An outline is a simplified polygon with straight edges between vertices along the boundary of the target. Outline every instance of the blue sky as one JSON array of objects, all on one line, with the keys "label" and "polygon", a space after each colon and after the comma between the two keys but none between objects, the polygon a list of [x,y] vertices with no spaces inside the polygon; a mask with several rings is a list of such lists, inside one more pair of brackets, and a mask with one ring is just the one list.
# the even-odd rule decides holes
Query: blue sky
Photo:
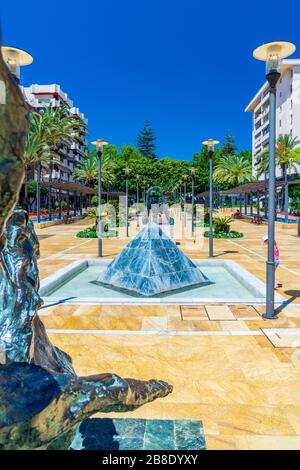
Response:
[{"label": "blue sky", "polygon": [[295,0],[287,2],[254,0],[250,2],[183,0],[87,0],[83,2],[60,0],[45,2],[38,0],[1,0],[0,12],[2,21],[3,43],[28,50],[34,57],[34,63],[21,71],[24,86],[33,83],[59,83],[73,101],[88,116],[91,138],[105,137],[109,142],[118,145],[136,143],[136,136],[145,119],[149,119],[157,135],[157,149],[159,157],[190,159],[195,151],[200,149],[202,140],[212,137],[222,140],[229,129],[235,137],[239,149],[251,148],[251,118],[243,110],[264,79],[264,64],[252,59],[252,51],[257,45],[274,40],[291,40],[299,47],[299,53],[294,56],[300,58],[300,41],[299,28],[300,2]]}]

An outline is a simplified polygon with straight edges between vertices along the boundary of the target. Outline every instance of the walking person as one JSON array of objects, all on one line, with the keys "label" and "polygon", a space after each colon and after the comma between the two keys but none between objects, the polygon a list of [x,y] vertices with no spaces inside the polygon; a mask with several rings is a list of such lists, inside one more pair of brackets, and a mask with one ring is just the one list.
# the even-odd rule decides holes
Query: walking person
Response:
[{"label": "walking person", "polygon": [[[280,258],[279,249],[277,244],[275,240],[274,242],[274,253],[275,271],[275,273],[280,263]],[[269,236],[265,235],[262,240],[264,245],[267,245],[268,241],[268,237]],[[281,285],[275,281],[274,289],[278,289]]]}]

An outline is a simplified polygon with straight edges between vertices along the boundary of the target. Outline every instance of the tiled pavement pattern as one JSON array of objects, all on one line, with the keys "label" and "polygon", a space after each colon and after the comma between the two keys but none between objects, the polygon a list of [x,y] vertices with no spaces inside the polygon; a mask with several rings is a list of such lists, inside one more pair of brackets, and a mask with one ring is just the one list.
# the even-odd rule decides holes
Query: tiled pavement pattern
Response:
[{"label": "tiled pavement pattern", "polygon": [[93,418],[82,421],[78,428],[74,439],[71,445],[71,450],[180,450],[205,450],[205,438],[201,421],[195,420],[176,420],[134,419],[130,418],[122,419]]},{"label": "tiled pavement pattern", "polygon": [[[294,231],[278,228],[276,237],[281,253],[281,265],[278,270],[277,278],[283,285],[279,292],[288,300],[279,314],[279,320],[264,321],[261,316],[264,311],[263,306],[231,305],[227,306],[201,305],[196,307],[172,306],[57,305],[42,309],[41,314],[53,342],[71,355],[77,372],[85,375],[108,371],[112,371],[126,377],[149,379],[155,377],[169,381],[174,387],[174,392],[165,399],[153,402],[129,414],[110,415],[112,418],[175,419],[191,419],[203,421],[207,449],[300,449],[300,290],[299,286],[300,268],[300,249],[295,226]],[[42,278],[78,259],[86,257],[96,257],[98,241],[77,239],[74,235],[81,227],[76,224],[39,230],[40,235],[55,235],[41,240],[41,260],[39,264]],[[265,253],[260,239],[266,232],[266,226],[257,226],[239,221],[233,224],[233,228],[245,233],[245,239],[230,241],[215,240],[215,255],[220,259],[233,259],[263,281],[265,277]],[[192,258],[207,258],[207,240],[202,248],[188,241],[181,241],[181,248]],[[115,257],[126,244],[126,240],[104,240],[104,256]]]}]

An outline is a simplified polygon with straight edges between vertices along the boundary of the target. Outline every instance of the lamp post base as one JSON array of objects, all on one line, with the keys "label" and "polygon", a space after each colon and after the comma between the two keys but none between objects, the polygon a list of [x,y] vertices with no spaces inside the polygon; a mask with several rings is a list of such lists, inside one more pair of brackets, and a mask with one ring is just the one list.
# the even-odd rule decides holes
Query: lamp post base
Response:
[{"label": "lamp post base", "polygon": [[102,257],[103,256],[102,251],[102,239],[98,239],[98,257]]},{"label": "lamp post base", "polygon": [[266,313],[262,315],[262,318],[270,320],[274,320],[278,319],[278,316],[275,314],[270,314]]}]

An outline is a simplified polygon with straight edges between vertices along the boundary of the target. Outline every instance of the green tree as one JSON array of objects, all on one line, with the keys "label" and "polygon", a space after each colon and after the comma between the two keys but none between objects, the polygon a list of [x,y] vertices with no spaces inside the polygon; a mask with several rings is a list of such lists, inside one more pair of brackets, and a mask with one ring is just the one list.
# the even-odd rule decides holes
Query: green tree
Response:
[{"label": "green tree", "polygon": [[225,137],[225,138],[224,142],[220,150],[220,153],[223,155],[233,155],[236,153],[237,147],[235,143],[235,140],[233,135],[229,132]]},{"label": "green tree", "polygon": [[[289,172],[293,169],[297,172],[295,165],[300,163],[300,149],[298,148],[300,145],[300,139],[292,136],[288,134],[283,134],[278,136],[276,146],[276,164],[281,166],[282,172],[282,176],[285,177],[285,173]],[[258,174],[259,176],[268,171],[269,165],[269,149],[268,147],[258,154],[257,160]]]},{"label": "green tree", "polygon": [[221,183],[228,183],[232,186],[236,186],[253,180],[252,171],[252,167],[251,163],[245,156],[241,155],[221,155],[221,156],[214,170],[213,175],[214,181]]},{"label": "green tree", "polygon": [[[69,142],[75,139],[75,134],[79,129],[82,133],[86,133],[86,129],[84,125],[79,125],[77,118],[69,113],[69,111],[65,106],[61,106],[54,108],[47,106],[40,112],[34,111],[30,113],[30,127],[25,142],[24,154],[25,180],[24,184],[25,204],[28,209],[28,175],[30,168],[34,168],[43,163],[50,165],[60,160],[58,153],[58,148],[61,144]],[[40,187],[38,183],[36,191],[40,191]]]},{"label": "green tree", "polygon": [[[289,134],[283,134],[278,136],[276,144],[276,163],[281,167],[282,175],[284,181],[283,194],[282,200],[283,202],[281,210],[285,209],[286,213],[288,210],[288,183],[287,176],[293,168],[297,172],[296,165],[300,163],[300,140],[298,137],[294,137]],[[257,158],[258,176],[268,172],[269,166],[269,149],[268,147],[260,153]]]},{"label": "green tree", "polygon": [[[76,179],[83,179],[89,187],[97,182],[98,176],[98,161],[97,152],[95,148],[91,149],[93,150],[87,149],[87,155],[84,159],[81,164],[73,173]],[[101,160],[101,180],[106,186],[114,183],[115,177],[114,173],[116,166],[116,164],[112,155],[112,149],[108,149],[106,152],[106,147],[104,147],[104,151]]]},{"label": "green tree", "polygon": [[137,141],[137,145],[138,149],[142,156],[149,159],[153,159],[157,158],[156,155],[156,137],[154,132],[151,127],[150,123],[147,119],[144,123],[144,127],[140,130]]}]

